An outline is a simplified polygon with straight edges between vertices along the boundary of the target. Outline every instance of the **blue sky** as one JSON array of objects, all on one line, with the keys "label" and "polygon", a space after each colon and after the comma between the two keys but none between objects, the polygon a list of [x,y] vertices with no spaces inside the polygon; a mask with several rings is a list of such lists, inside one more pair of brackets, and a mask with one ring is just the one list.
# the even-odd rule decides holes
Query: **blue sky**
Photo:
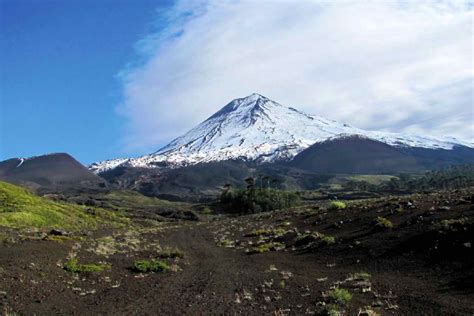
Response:
[{"label": "blue sky", "polygon": [[383,1],[201,0],[152,1],[144,0],[0,0],[1,45],[0,54],[0,159],[56,152],[68,152],[84,163],[113,158],[135,156],[153,152],[205,119],[231,100],[257,92],[283,104],[314,114],[341,121],[360,128],[438,137],[452,136],[474,143],[474,93],[473,32],[474,14],[472,1]]},{"label": "blue sky", "polygon": [[135,1],[49,0],[45,1],[29,0],[1,0],[0,23],[1,46],[0,51],[1,90],[0,135],[0,160],[11,157],[36,155],[52,152],[68,152],[81,161],[87,163],[121,154],[121,137],[124,118],[116,114],[116,107],[121,97],[121,86],[116,74],[133,59],[135,42],[151,30],[157,8],[170,5],[164,1]]}]

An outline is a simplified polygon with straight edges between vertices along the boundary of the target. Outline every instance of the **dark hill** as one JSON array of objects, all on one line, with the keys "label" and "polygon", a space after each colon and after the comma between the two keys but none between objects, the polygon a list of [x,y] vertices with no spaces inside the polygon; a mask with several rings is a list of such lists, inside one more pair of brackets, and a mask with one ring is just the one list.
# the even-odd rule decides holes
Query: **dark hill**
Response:
[{"label": "dark hill", "polygon": [[26,186],[35,189],[46,189],[59,190],[69,188],[76,188],[80,187],[89,188],[105,186],[105,181],[101,178],[91,172],[84,166],[67,153],[56,153],[24,159],[20,158],[14,158],[0,162],[0,180]]},{"label": "dark hill", "polygon": [[378,141],[356,136],[352,136],[327,141],[320,143],[316,143],[300,153],[289,163],[290,166],[308,171],[322,173],[349,173],[370,174],[420,171],[423,167],[420,163],[414,156],[399,149]]}]

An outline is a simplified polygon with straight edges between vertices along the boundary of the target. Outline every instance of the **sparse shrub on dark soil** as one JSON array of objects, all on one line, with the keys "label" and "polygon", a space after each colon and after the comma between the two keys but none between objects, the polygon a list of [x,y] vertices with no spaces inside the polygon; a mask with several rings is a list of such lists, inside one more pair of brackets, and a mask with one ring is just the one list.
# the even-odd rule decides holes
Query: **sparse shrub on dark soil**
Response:
[{"label": "sparse shrub on dark soil", "polygon": [[77,258],[70,258],[64,265],[64,269],[69,272],[76,273],[96,273],[101,272],[105,270],[110,269],[110,265],[108,264],[97,264],[93,263],[85,264],[78,264],[78,262]]},{"label": "sparse shrub on dark soil", "polygon": [[384,229],[390,229],[394,227],[393,223],[389,220],[383,217],[378,216],[375,222],[376,227]]},{"label": "sparse shrub on dark soil", "polygon": [[135,261],[132,270],[136,272],[146,273],[151,272],[165,272],[170,270],[172,268],[165,262],[160,260],[152,259],[150,260],[139,260]]},{"label": "sparse shrub on dark soil", "polygon": [[327,293],[328,297],[335,303],[341,305],[345,305],[352,299],[352,295],[348,290],[341,288],[336,288],[332,290],[331,290]]},{"label": "sparse shrub on dark soil", "polygon": [[341,210],[346,208],[347,207],[346,203],[345,203],[341,201],[331,201],[329,208],[331,210]]}]

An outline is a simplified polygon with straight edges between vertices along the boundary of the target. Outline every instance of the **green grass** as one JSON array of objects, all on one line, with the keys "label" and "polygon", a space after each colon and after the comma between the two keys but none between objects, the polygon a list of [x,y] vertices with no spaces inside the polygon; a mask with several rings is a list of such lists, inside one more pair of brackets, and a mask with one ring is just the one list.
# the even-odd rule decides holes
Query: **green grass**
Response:
[{"label": "green grass", "polygon": [[41,228],[59,228],[73,231],[83,229],[94,229],[101,223],[126,224],[128,220],[114,213],[100,209],[94,209],[94,214],[87,213],[85,207],[67,203],[52,201],[48,199],[40,197],[20,187],[10,184],[4,182],[0,182],[0,226],[16,228],[26,228],[30,227]]},{"label": "green grass", "polygon": [[76,273],[97,273],[110,269],[110,265],[106,264],[97,264],[93,263],[85,264],[78,264],[77,258],[72,258],[66,262],[64,266],[64,269],[69,272]]},{"label": "green grass", "polygon": [[338,304],[342,305],[346,305],[352,298],[352,295],[348,290],[340,288],[336,288],[334,289],[329,291],[328,293],[328,297],[333,301]]},{"label": "green grass", "polygon": [[345,203],[341,201],[331,201],[329,207],[330,210],[341,210],[346,208],[347,207],[346,203]]},{"label": "green grass", "polygon": [[149,272],[165,272],[170,270],[172,268],[166,262],[159,260],[154,259],[150,260],[139,260],[135,261],[132,270],[136,272],[148,273]]}]

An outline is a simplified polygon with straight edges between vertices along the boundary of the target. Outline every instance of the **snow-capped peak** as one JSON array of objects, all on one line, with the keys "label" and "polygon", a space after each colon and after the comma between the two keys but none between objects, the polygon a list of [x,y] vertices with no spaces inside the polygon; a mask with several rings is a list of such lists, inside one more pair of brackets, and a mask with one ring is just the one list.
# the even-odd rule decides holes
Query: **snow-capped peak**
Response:
[{"label": "snow-capped peak", "polygon": [[290,159],[310,145],[330,139],[350,135],[358,135],[381,141],[390,145],[402,147],[417,147],[439,149],[452,149],[454,145],[459,144],[472,147],[472,144],[463,143],[453,139],[438,139],[430,137],[413,136],[409,135],[361,130],[339,122],[304,113],[293,108],[282,105],[259,94],[254,93],[246,97],[233,100],[203,122],[182,136],[177,138],[156,152],[152,154],[136,158],[111,160],[92,164],[90,170],[99,173],[121,166],[143,167],[147,168],[160,166],[179,167],[204,162],[227,160],[232,159],[255,160],[261,162]]}]

